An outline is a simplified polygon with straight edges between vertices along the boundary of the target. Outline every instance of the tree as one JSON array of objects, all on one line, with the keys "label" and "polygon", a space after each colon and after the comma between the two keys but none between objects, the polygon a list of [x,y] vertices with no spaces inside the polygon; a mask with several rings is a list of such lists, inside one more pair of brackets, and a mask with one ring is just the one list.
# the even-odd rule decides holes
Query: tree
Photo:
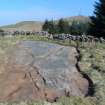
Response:
[{"label": "tree", "polygon": [[72,21],[70,28],[70,34],[75,35],[73,34],[78,34],[77,29],[77,22],[76,21]]},{"label": "tree", "polygon": [[77,35],[87,34],[87,32],[89,27],[89,23],[85,21],[86,22],[82,21],[79,21],[81,20],[77,21],[79,20],[73,20],[70,26],[70,34]]},{"label": "tree", "polygon": [[53,20],[52,20],[50,21],[49,22],[48,30],[49,28],[48,32],[51,34],[59,33],[57,31],[57,26]]},{"label": "tree", "polygon": [[56,31],[54,21],[52,20],[53,21],[49,21],[49,31],[47,31],[51,34],[54,34]]},{"label": "tree", "polygon": [[64,33],[67,34],[69,33],[70,26],[69,23],[70,22],[64,21]]},{"label": "tree", "polygon": [[50,32],[48,33],[52,34],[58,33],[58,28],[54,21],[53,20],[49,21],[47,19],[43,25],[42,29],[45,31]]},{"label": "tree", "polygon": [[46,19],[42,27],[42,28],[44,31],[48,31],[49,29],[49,21],[47,20]]},{"label": "tree", "polygon": [[0,29],[0,36],[4,36],[4,30]]},{"label": "tree", "polygon": [[99,2],[96,2],[95,5],[94,16],[90,17],[91,19],[90,27],[89,32],[89,34],[91,34],[97,37],[105,37],[105,0],[99,0]]},{"label": "tree", "polygon": [[64,19],[60,19],[58,23],[58,32],[61,33],[69,33],[69,23],[68,22],[63,20]]}]

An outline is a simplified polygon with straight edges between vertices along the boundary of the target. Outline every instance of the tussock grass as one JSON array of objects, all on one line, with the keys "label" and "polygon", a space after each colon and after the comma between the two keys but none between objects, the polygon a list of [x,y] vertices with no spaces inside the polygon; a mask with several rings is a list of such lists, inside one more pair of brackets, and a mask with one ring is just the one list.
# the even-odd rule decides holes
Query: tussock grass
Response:
[{"label": "tussock grass", "polygon": [[92,80],[94,84],[94,91],[95,89],[94,97],[96,97],[96,105],[105,105],[105,44],[103,43],[95,43],[97,44],[93,47],[91,47],[87,46],[89,47],[84,46],[84,48],[82,47],[80,47],[80,50],[82,57],[81,61],[79,63],[81,70],[87,74],[88,74],[88,75]]}]

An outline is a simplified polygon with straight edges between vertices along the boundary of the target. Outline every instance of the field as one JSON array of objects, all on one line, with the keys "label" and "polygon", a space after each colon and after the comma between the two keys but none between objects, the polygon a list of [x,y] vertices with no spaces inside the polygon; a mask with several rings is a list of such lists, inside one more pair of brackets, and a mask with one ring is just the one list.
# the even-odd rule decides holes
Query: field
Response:
[{"label": "field", "polygon": [[[93,94],[91,96],[83,97],[69,97],[67,98],[63,97],[60,99],[59,99],[57,103],[39,102],[23,102],[19,103],[19,104],[20,105],[105,105],[105,44],[103,43],[89,43],[87,42],[85,43],[71,41],[71,42],[68,40],[64,41],[52,40],[48,40],[47,38],[39,36],[16,36],[14,37],[0,37],[0,64],[5,60],[6,62],[6,52],[14,45],[20,41],[25,40],[45,41],[51,43],[55,43],[67,46],[72,46],[76,47],[78,43],[78,48],[80,52],[79,66],[81,71],[81,73],[87,74],[91,79],[93,81],[94,87],[92,87],[93,89]],[[6,103],[0,103],[2,105],[7,105],[11,104],[12,105],[12,103],[8,103],[4,102]],[[18,105],[18,104],[14,103],[13,105]],[[2,71],[2,66],[1,69]]]}]

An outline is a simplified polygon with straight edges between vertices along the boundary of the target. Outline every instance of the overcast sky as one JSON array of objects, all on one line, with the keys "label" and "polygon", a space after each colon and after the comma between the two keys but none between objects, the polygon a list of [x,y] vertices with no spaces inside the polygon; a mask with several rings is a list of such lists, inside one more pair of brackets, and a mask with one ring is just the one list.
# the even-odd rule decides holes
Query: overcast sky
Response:
[{"label": "overcast sky", "polygon": [[3,25],[15,23],[21,21],[26,21],[37,20],[42,21],[46,19],[57,19],[63,17],[67,17],[80,15],[89,16],[93,14],[94,6],[94,4],[96,0],[0,0],[0,25]]}]

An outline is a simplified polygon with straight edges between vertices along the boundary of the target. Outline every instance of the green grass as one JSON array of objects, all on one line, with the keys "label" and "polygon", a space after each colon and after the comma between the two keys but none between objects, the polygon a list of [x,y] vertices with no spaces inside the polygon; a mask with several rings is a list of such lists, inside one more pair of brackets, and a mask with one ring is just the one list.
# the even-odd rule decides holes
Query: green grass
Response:
[{"label": "green grass", "polygon": [[82,58],[79,64],[80,64],[80,67],[82,71],[89,75],[89,76],[92,80],[94,84],[95,94],[94,92],[94,97],[96,97],[96,104],[99,105],[105,105],[105,45],[104,43],[102,44],[98,43],[93,47],[88,47],[90,46],[86,47],[86,46],[83,48],[84,47],[80,47],[80,50]]},{"label": "green grass", "polygon": [[[94,97],[68,97],[70,98],[63,97],[56,103],[51,104],[53,103],[43,102],[22,102],[18,104],[14,103],[0,103],[0,105],[3,104],[10,105],[8,104],[22,105],[105,105],[105,45],[103,42],[102,44],[100,43],[93,44],[87,43],[82,43],[78,42],[80,51],[81,58],[79,64],[82,72],[86,73],[92,80],[94,84],[94,88],[95,92],[93,96]],[[6,52],[11,48],[17,43],[20,41],[25,40],[42,41],[48,42],[51,43],[56,43],[61,45],[70,46],[76,46],[77,44],[77,42],[72,41],[70,44],[69,40],[63,41],[53,40],[49,40],[45,37],[37,36],[16,36],[14,37],[10,37],[12,38],[6,37],[0,37],[0,61],[2,62],[3,59],[6,59]]]},{"label": "green grass", "polygon": [[0,103],[0,105],[97,105],[95,103],[95,99],[93,98],[88,97],[88,98],[75,97],[65,98],[67,97],[62,97],[62,98],[58,100],[59,101],[55,103],[51,103],[44,101],[43,102],[41,101],[34,102],[34,101],[27,102],[23,101],[25,102],[15,103],[7,103],[9,102]]}]

